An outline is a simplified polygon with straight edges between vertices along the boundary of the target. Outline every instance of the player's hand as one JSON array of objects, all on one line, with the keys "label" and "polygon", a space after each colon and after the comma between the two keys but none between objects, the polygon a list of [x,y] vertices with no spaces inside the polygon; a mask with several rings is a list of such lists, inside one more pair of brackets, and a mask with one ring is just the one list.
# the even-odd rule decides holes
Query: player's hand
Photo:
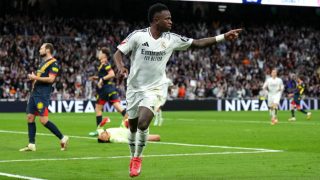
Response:
[{"label": "player's hand", "polygon": [[97,85],[99,87],[97,88],[102,88],[103,84],[103,79],[101,77]]},{"label": "player's hand", "polygon": [[237,39],[239,35],[239,33],[243,30],[241,29],[233,29],[235,30],[230,30],[230,31],[224,34],[225,41],[226,40],[231,41]]},{"label": "player's hand", "polygon": [[32,72],[33,73],[29,74],[28,75],[29,80],[36,80],[37,76]]},{"label": "player's hand", "polygon": [[289,98],[294,96],[294,94],[292,93],[290,94],[288,94],[288,96]]},{"label": "player's hand", "polygon": [[124,67],[120,68],[122,69],[119,69],[120,78],[127,78],[128,74],[128,69]]}]

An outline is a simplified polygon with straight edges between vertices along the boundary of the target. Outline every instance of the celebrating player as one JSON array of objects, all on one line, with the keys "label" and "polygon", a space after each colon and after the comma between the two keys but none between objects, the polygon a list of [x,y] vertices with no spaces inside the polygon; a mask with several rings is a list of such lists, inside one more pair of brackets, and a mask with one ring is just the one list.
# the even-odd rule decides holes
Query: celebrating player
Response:
[{"label": "celebrating player", "polygon": [[52,55],[54,48],[51,43],[44,43],[41,47],[39,51],[40,55],[43,60],[38,69],[36,74],[32,73],[28,74],[28,78],[33,81],[33,85],[31,94],[28,101],[27,108],[28,133],[29,139],[29,144],[24,148],[20,149],[20,151],[36,151],[35,140],[36,131],[35,116],[40,116],[40,122],[55,135],[60,139],[61,149],[62,151],[66,150],[68,141],[69,140],[68,136],[64,136],[56,126],[48,118],[48,109],[52,87],[52,86],[59,71],[59,67],[56,59]]},{"label": "celebrating player", "polygon": [[272,69],[271,73],[271,77],[266,80],[262,88],[268,92],[268,105],[270,113],[271,119],[271,125],[275,125],[278,121],[277,115],[278,107],[282,93],[284,89],[283,81],[279,78],[277,76],[277,71],[276,69]]},{"label": "celebrating player", "polygon": [[[120,104],[120,99],[116,90],[114,83],[112,80],[115,76],[115,74],[111,66],[108,62],[108,60],[110,56],[110,51],[107,47],[102,47],[100,51],[99,50],[98,58],[100,61],[100,65],[98,69],[98,76],[93,76],[89,78],[92,80],[99,80],[97,87],[97,100],[95,108],[96,114],[96,122],[97,126],[101,123],[102,119],[102,113],[103,105],[107,102],[111,103],[115,108],[124,118],[125,119],[127,119],[126,109],[123,109]],[[94,136],[99,135],[95,132],[90,132],[89,135]]]},{"label": "celebrating player", "polygon": [[211,37],[200,39],[190,39],[170,32],[172,25],[171,15],[169,10],[166,5],[158,3],[151,6],[148,11],[148,19],[150,23],[150,27],[132,32],[126,39],[122,41],[114,55],[115,62],[118,69],[123,76],[127,76],[128,70],[124,67],[123,56],[131,53],[131,62],[130,73],[127,80],[127,90],[126,95],[127,105],[127,109],[129,117],[129,125],[130,131],[128,137],[129,145],[131,153],[130,168],[130,176],[134,177],[139,175],[141,170],[142,156],[142,152],[145,146],[149,131],[148,128],[156,110],[160,105],[159,97],[161,97],[166,78],[165,67],[173,51],[187,50],[190,47],[201,48],[208,47],[219,42],[226,40],[235,40],[242,29],[232,30],[226,33],[215,37]]},{"label": "celebrating player", "polygon": [[289,97],[294,98],[291,101],[291,103],[290,108],[292,117],[287,120],[291,121],[295,121],[296,120],[295,115],[295,109],[297,109],[304,114],[306,114],[306,118],[309,119],[311,119],[311,112],[307,112],[302,108],[300,103],[305,89],[305,85],[302,79],[302,77],[297,77],[296,89],[295,89],[294,93],[289,94]]}]

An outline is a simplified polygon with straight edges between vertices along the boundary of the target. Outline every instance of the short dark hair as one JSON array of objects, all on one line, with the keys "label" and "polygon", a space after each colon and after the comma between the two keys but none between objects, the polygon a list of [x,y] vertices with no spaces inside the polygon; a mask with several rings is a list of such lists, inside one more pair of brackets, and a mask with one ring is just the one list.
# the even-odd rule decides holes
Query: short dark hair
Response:
[{"label": "short dark hair", "polygon": [[52,43],[45,43],[45,49],[48,49],[50,52],[52,54],[54,50],[54,47]]},{"label": "short dark hair", "polygon": [[149,7],[148,14],[148,20],[150,24],[153,20],[155,14],[162,11],[167,10],[169,10],[167,6],[164,4],[160,3],[156,3]]},{"label": "short dark hair", "polygon": [[101,50],[102,53],[106,55],[108,59],[109,59],[111,52],[111,50],[107,47],[102,47]]}]

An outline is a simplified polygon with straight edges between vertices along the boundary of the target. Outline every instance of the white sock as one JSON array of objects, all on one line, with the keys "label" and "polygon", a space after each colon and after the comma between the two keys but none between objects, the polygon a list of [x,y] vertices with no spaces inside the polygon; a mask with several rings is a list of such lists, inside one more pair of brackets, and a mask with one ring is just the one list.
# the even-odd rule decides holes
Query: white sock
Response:
[{"label": "white sock", "polygon": [[135,157],[141,157],[142,155],[143,150],[146,145],[147,140],[149,132],[149,129],[147,129],[143,131],[139,129],[138,128],[137,135],[137,139],[136,150],[134,156]]},{"label": "white sock", "polygon": [[272,108],[271,113],[272,118],[275,118],[276,117],[275,113],[275,109],[273,109]]},{"label": "white sock", "polygon": [[157,126],[159,123],[159,118],[158,117],[159,113],[157,112],[155,112],[154,118],[155,116],[154,125],[155,126]]},{"label": "white sock", "polygon": [[136,145],[136,132],[134,133],[131,132],[129,128],[128,131],[129,131],[128,134],[128,142],[131,155],[131,157],[133,157],[135,153]]},{"label": "white sock", "polygon": [[161,126],[163,122],[164,119],[162,117],[162,110],[160,108],[159,113],[159,126]]}]

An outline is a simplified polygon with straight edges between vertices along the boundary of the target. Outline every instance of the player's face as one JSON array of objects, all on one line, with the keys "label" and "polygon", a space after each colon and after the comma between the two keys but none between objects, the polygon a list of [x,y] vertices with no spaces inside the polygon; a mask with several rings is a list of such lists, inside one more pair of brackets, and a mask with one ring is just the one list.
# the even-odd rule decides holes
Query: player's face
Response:
[{"label": "player's face", "polygon": [[272,70],[271,75],[273,77],[277,77],[277,71],[276,70]]},{"label": "player's face", "polygon": [[171,15],[170,11],[166,10],[165,10],[158,13],[157,14],[155,18],[156,18],[156,23],[158,27],[161,30],[159,31],[165,32],[170,31],[172,27],[172,24]]},{"label": "player's face", "polygon": [[45,44],[43,44],[40,48],[39,53],[41,57],[45,57],[46,55],[46,51]]},{"label": "player's face", "polygon": [[105,142],[109,141],[110,135],[105,131],[101,133],[98,138],[103,141],[107,141]]},{"label": "player's face", "polygon": [[102,64],[102,60],[104,62],[106,58],[106,56],[103,52],[102,54],[102,51],[99,51],[98,56],[98,58],[101,62]]}]

